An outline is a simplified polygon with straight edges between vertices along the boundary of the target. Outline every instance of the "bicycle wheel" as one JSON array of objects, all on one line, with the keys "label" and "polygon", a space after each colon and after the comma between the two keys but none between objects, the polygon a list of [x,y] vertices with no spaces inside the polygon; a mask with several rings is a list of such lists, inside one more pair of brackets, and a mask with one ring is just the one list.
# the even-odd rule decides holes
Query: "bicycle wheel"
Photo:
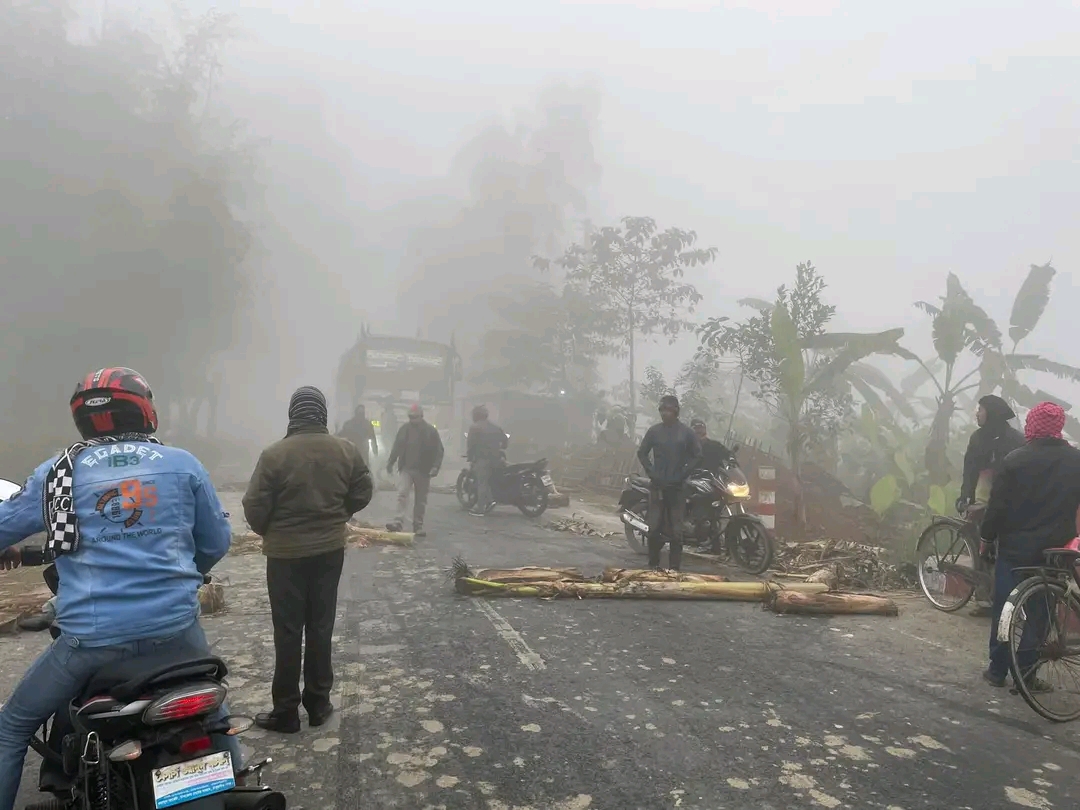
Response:
[{"label": "bicycle wheel", "polygon": [[975,585],[973,581],[957,574],[954,570],[969,570],[974,573],[978,556],[972,542],[952,522],[934,521],[920,536],[916,549],[918,579],[923,593],[935,608],[945,612],[954,612],[964,607],[974,595]]},{"label": "bicycle wheel", "polygon": [[1028,587],[1021,586],[1014,595],[1015,604],[1008,619],[1010,666],[1015,687],[1029,706],[1042,717],[1055,722],[1068,722],[1080,718],[1080,601],[1065,580],[1036,580]]}]

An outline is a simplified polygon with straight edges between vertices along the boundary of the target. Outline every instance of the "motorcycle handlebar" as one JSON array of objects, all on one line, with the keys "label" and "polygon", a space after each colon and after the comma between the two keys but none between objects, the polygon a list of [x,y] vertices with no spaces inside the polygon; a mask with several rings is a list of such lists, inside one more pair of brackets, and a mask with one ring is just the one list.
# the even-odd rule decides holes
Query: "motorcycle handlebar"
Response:
[{"label": "motorcycle handlebar", "polygon": [[44,550],[42,546],[24,546],[20,548],[21,566],[37,567],[44,566],[45,562]]}]

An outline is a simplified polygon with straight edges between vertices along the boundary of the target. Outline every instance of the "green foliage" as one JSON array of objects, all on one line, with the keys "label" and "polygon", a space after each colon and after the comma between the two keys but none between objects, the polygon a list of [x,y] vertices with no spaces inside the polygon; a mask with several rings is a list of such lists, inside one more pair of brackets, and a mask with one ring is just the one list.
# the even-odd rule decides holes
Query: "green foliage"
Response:
[{"label": "green foliage", "polygon": [[870,494],[871,508],[880,516],[885,515],[899,500],[902,493],[899,483],[894,475],[889,474],[880,479],[871,489]]},{"label": "green foliage", "polygon": [[1009,335],[1015,346],[1032,332],[1041,318],[1050,300],[1050,286],[1056,270],[1048,263],[1042,266],[1031,265],[1029,273],[1017,294],[1011,311]]}]

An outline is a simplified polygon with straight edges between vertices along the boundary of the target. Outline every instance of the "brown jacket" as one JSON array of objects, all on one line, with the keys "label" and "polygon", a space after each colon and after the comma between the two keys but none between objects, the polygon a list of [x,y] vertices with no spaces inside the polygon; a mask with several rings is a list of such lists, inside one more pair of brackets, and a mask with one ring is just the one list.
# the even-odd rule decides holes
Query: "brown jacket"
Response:
[{"label": "brown jacket", "polygon": [[264,450],[259,459],[243,500],[245,517],[254,532],[263,537],[263,553],[269,557],[288,559],[304,558],[341,549],[345,544],[345,525],[353,514],[368,506],[373,494],[373,480],[358,448],[350,441],[329,435],[324,427],[314,426],[300,429]]}]

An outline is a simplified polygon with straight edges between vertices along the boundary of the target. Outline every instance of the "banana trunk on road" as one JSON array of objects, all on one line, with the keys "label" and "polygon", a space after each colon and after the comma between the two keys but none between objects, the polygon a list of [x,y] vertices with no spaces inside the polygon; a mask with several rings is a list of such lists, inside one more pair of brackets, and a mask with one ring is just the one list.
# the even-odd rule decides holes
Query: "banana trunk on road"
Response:
[{"label": "banana trunk on road", "polygon": [[898,615],[897,605],[890,599],[871,595],[834,593],[810,593],[787,589],[769,595],[768,606],[775,612],[781,614],[854,615],[856,614],[894,616]]}]

